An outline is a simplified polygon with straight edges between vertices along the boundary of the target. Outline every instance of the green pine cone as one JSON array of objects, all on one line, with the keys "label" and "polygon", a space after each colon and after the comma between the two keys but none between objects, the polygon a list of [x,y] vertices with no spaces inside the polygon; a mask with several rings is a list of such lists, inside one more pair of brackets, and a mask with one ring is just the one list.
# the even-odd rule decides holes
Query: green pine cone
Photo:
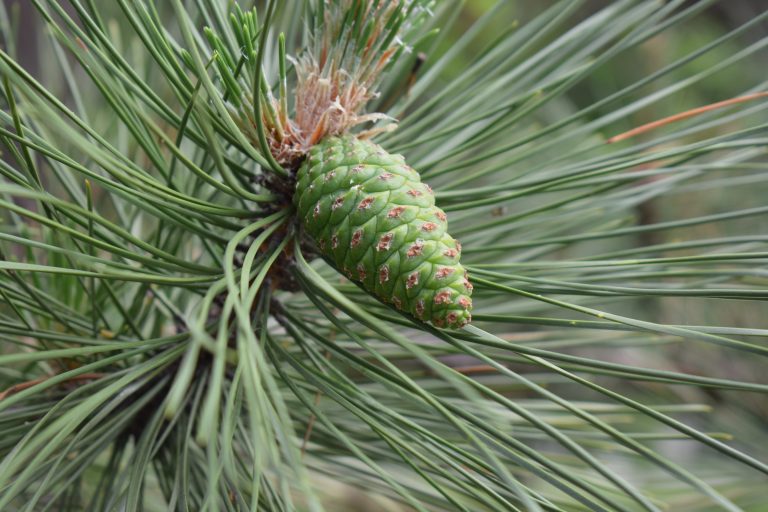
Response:
[{"label": "green pine cone", "polygon": [[471,321],[471,286],[466,272],[459,262],[461,247],[447,232],[446,214],[436,206],[431,188],[422,182],[418,173],[407,165],[401,155],[391,155],[372,142],[359,140],[352,136],[330,138],[313,147],[298,173],[294,201],[304,230],[314,239],[323,255],[350,279],[360,282],[365,289],[380,299],[424,321],[430,321],[438,327],[460,328]]}]

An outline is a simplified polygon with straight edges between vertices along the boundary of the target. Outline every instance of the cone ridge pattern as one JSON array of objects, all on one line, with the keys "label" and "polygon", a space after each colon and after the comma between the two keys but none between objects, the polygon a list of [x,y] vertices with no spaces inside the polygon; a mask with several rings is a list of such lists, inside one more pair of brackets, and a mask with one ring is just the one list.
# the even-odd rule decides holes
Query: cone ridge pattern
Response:
[{"label": "cone ridge pattern", "polygon": [[461,245],[447,233],[447,217],[436,205],[431,187],[421,181],[419,174],[406,164],[402,156],[389,154],[372,142],[347,136],[328,138],[312,148],[297,174],[297,184],[294,200],[303,229],[315,242],[325,258],[350,279],[359,282],[363,288],[381,300],[424,321],[430,321],[437,327],[460,328],[471,321],[472,287],[460,262]]}]

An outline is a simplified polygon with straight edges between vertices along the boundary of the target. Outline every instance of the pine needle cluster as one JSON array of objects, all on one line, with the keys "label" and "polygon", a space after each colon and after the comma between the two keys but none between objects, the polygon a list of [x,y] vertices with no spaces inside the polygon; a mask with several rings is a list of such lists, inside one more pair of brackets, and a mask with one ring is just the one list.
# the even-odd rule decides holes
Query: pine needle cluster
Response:
[{"label": "pine needle cluster", "polygon": [[[580,1],[472,3],[418,0],[272,0],[251,4],[227,0],[32,0],[0,3],[0,511],[332,510],[505,511],[761,510],[768,465],[765,430],[766,284],[768,257],[765,215],[768,84],[763,72],[768,40],[760,31],[768,11],[729,29],[711,23],[712,2],[622,0],[594,8]],[[388,154],[399,154],[434,189],[436,205],[447,215],[474,287],[472,324],[452,331],[421,321],[380,300],[329,265],[303,231],[293,201],[297,172],[310,149],[335,134],[375,140]],[[36,48],[18,43],[28,33],[35,34]]]}]

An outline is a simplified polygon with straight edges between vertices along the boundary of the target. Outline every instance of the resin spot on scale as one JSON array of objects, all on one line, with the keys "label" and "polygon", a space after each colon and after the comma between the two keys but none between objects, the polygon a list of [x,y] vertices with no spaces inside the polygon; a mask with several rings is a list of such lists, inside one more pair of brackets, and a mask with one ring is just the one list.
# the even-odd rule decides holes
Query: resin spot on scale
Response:
[{"label": "resin spot on scale", "polygon": [[461,245],[447,233],[447,216],[435,203],[431,188],[420,180],[418,173],[408,166],[401,156],[388,154],[376,144],[349,136],[326,139],[312,148],[297,175],[297,185],[294,199],[304,230],[315,242],[327,260],[351,279],[358,281],[367,291],[381,300],[424,321],[429,321],[438,327],[459,328],[471,321],[472,287],[460,262]]}]

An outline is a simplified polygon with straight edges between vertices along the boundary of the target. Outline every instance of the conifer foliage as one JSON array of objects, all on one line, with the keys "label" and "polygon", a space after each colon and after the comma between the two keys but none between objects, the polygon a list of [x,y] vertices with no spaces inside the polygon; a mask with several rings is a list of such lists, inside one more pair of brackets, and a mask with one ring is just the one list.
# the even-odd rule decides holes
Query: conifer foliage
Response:
[{"label": "conifer foliage", "polygon": [[253,2],[225,0],[9,0],[0,7],[0,511],[332,510],[477,511],[751,510],[763,503],[768,454],[765,436],[765,292],[766,80],[762,72],[768,40],[759,30],[768,12],[728,29],[710,24],[711,2],[624,0],[597,7],[581,1],[296,0]]}]

